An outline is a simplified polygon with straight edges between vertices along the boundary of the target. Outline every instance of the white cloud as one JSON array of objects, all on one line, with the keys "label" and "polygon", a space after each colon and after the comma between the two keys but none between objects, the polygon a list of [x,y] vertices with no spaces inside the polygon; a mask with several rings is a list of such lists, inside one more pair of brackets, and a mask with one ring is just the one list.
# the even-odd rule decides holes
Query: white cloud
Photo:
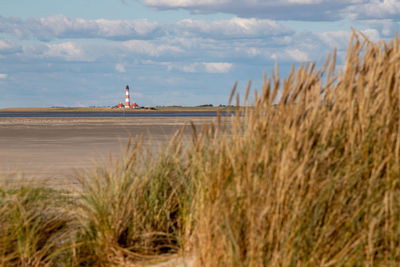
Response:
[{"label": "white cloud", "polygon": [[169,63],[164,62],[159,65],[166,65],[169,71],[171,71],[175,69],[183,72],[190,73],[227,73],[232,69],[233,65],[232,63],[226,62],[202,62],[186,63],[182,62],[178,63],[167,62]]},{"label": "white cloud", "polygon": [[146,38],[150,37],[154,34],[159,30],[159,26],[157,22],[152,22],[146,19],[140,19],[128,21],[117,20],[113,21],[101,19],[102,20],[97,20],[93,21],[97,24],[98,29],[97,36],[103,36],[109,38],[114,38],[129,39],[145,37]]},{"label": "white cloud", "polygon": [[0,73],[0,79],[6,79],[8,76],[8,74]]},{"label": "white cloud", "polygon": [[86,56],[84,50],[83,51],[83,46],[72,42],[64,42],[66,43],[54,44],[48,44],[47,46],[48,50],[43,53],[43,56],[53,58],[60,58],[67,61],[91,61],[91,59]]},{"label": "white cloud", "polygon": [[289,3],[304,4],[318,4],[324,2],[321,0],[288,0]]},{"label": "white cloud", "polygon": [[370,41],[377,42],[379,39],[380,41],[380,36],[379,32],[375,29],[364,29],[366,30],[362,30],[361,32],[366,35],[369,39]]},{"label": "white cloud", "polygon": [[221,20],[210,22],[202,20],[184,19],[175,23],[176,27],[173,28],[185,36],[197,35],[218,38],[250,38],[255,37],[259,38],[264,36],[288,34],[293,32],[293,31],[281,25],[274,21],[265,19],[245,18],[238,18],[236,17],[229,20]]},{"label": "white cloud", "polygon": [[9,40],[1,40],[0,38],[0,54],[4,54],[16,52],[20,50],[20,46],[14,42],[13,42]]},{"label": "white cloud", "polygon": [[81,39],[96,38],[126,41],[135,39],[138,40],[155,39],[171,35],[188,37],[189,36],[199,36],[217,38],[249,38],[278,35],[292,34],[294,31],[272,20],[267,19],[245,18],[241,18],[237,17],[227,20],[208,21],[202,20],[184,19],[170,24],[160,25],[156,22],[150,21],[146,19],[128,20],[106,20],[102,19],[94,20],[90,20],[79,18],[69,18],[63,15],[56,15],[51,17],[39,18],[32,18],[25,21],[13,18],[4,18],[0,17],[0,31],[6,32],[22,39],[35,38],[43,41],[47,41],[57,39]]},{"label": "white cloud", "polygon": [[338,48],[338,49],[346,47],[343,45],[347,45],[350,39],[351,33],[350,31],[336,31],[334,32],[326,32],[320,33],[318,34],[321,40],[325,45],[331,49]]},{"label": "white cloud", "polygon": [[[318,33],[316,34],[322,43],[326,45],[331,51],[335,48],[345,51],[350,40],[352,33],[351,31],[335,31],[333,32],[328,32]],[[368,37],[370,41],[374,41],[375,42],[381,39],[379,32],[375,29],[365,29],[361,31],[364,35]]]},{"label": "white cloud", "polygon": [[118,64],[115,65],[116,72],[117,71],[123,73],[127,72],[126,71],[126,70],[123,64],[118,63]]},{"label": "white cloud", "polygon": [[251,17],[266,18],[280,20],[292,20],[321,21],[341,20],[346,18],[367,19],[382,19],[390,17],[396,20],[400,20],[400,2],[396,0],[338,0],[334,1],[330,0],[228,0],[141,0],[143,4],[159,9],[174,9],[181,8],[186,9],[194,13],[227,13],[234,14],[240,17]]},{"label": "white cloud", "polygon": [[156,57],[160,56],[164,54],[170,54],[183,53],[184,51],[183,49],[177,46],[162,43],[148,41],[138,40],[129,40],[131,41],[126,41],[121,43],[122,48],[135,53],[140,54],[152,56]]},{"label": "white cloud", "polygon": [[[124,73],[126,66],[122,64],[128,60],[134,65],[152,65],[145,68],[151,68],[190,73],[230,73],[235,65],[235,71],[244,66],[263,66],[271,60],[283,63],[318,61],[336,47],[340,51],[344,51],[347,47],[351,31],[334,31],[336,32],[315,33],[309,32],[297,33],[288,35],[256,36],[245,38],[240,37],[236,38],[230,37],[222,38],[201,37],[200,33],[194,36],[170,35],[152,40],[132,40],[120,42],[113,42],[93,43],[89,42],[37,43],[31,43],[23,46],[22,53],[18,53],[18,59],[27,61],[32,60],[51,60],[51,63],[75,61],[82,62],[103,62],[95,65],[98,68],[111,64],[103,69],[111,68]],[[379,39],[379,32],[373,29],[363,31],[373,40]],[[246,24],[249,20],[245,19]],[[231,22],[236,20],[227,20]]]},{"label": "white cloud", "polygon": [[233,65],[232,63],[220,62],[210,62],[208,63],[203,63],[203,64],[205,68],[206,72],[211,73],[227,73],[231,69]]},{"label": "white cloud", "polygon": [[20,19],[10,18],[4,18],[0,17],[0,31],[13,34],[19,38],[28,38],[32,37],[43,40],[50,40],[58,38],[98,38],[119,40],[140,39],[145,39],[152,38],[161,32],[160,26],[157,22],[153,22],[146,19],[126,20],[107,20],[103,19],[91,20],[80,18],[69,18],[63,15],[55,15],[50,17],[40,18],[31,18],[25,21]]},{"label": "white cloud", "polygon": [[171,7],[169,8],[176,7],[194,7],[192,6],[198,7],[212,5],[218,5],[225,4],[229,3],[229,0],[144,0],[145,1],[142,1],[148,5],[154,6]]},{"label": "white cloud", "polygon": [[[182,70],[183,72],[192,73],[199,72],[199,67],[202,65],[198,63],[193,63],[193,64],[178,66],[180,67],[175,66],[175,68]],[[170,65],[169,67],[170,71],[172,69]]]},{"label": "white cloud", "polygon": [[0,51],[3,50],[8,50],[13,48],[13,45],[9,42],[4,40],[0,40]]},{"label": "white cloud", "polygon": [[310,58],[307,53],[296,48],[294,49],[286,49],[285,51],[290,58],[297,62],[305,62],[310,61]]},{"label": "white cloud", "polygon": [[396,29],[400,29],[400,24],[399,22],[395,22],[391,20],[387,19],[383,19],[381,20],[367,20],[363,22],[367,25],[369,26],[367,27],[373,28],[379,31],[381,35],[391,37],[393,37],[394,33],[395,31],[396,33]]},{"label": "white cloud", "polygon": [[399,21],[400,17],[400,1],[396,0],[385,0],[381,1],[377,0],[372,0],[368,1],[362,1],[356,5],[352,5],[345,8],[346,13],[348,13],[350,18],[355,19],[384,19],[393,18]]}]

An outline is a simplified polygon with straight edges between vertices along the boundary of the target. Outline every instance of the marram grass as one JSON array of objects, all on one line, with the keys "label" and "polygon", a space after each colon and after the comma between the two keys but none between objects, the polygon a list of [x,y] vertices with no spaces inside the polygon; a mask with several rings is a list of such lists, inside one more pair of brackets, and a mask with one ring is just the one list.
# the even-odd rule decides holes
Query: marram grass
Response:
[{"label": "marram grass", "polygon": [[70,239],[70,233],[74,231],[70,224],[73,220],[66,208],[70,205],[70,200],[59,192],[49,189],[27,186],[15,187],[0,190],[0,266],[45,266],[52,262],[61,261],[68,264],[70,256],[68,250]]},{"label": "marram grass", "polygon": [[[303,65],[281,82],[277,72],[272,75],[272,79],[265,80],[262,92],[255,96],[255,107],[248,111],[244,119],[239,118],[231,132],[205,139],[194,152],[192,166],[194,181],[198,182],[197,211],[194,234],[197,238],[194,247],[197,266],[287,266],[396,265],[400,263],[400,63],[400,45],[398,37],[388,43],[372,43],[353,34],[349,47],[344,71],[338,74],[334,73],[334,58],[321,70],[314,70],[314,65]],[[278,88],[282,88],[282,97],[277,99]]]},{"label": "marram grass", "polygon": [[178,253],[183,246],[184,223],[183,216],[184,202],[192,202],[187,191],[187,177],[180,147],[176,139],[155,158],[150,155],[146,158],[140,158],[140,141],[128,145],[129,156],[121,162],[117,163],[115,168],[110,170],[100,168],[93,176],[82,178],[83,188],[78,205],[77,216],[80,222],[79,238],[82,245],[76,249],[79,261],[89,265],[124,265],[130,262],[153,259],[154,255]]},{"label": "marram grass", "polygon": [[372,43],[365,36],[353,35],[348,48],[346,61],[343,70],[335,70],[335,54],[328,58],[320,70],[310,64],[303,65],[281,80],[277,70],[265,79],[262,90],[255,93],[254,103],[244,111],[240,109],[230,118],[222,118],[214,125],[204,126],[198,133],[194,131],[192,142],[188,145],[183,142],[178,133],[169,146],[156,155],[144,154],[139,140],[129,144],[126,158],[82,176],[82,188],[77,194],[68,194],[27,185],[16,188],[1,187],[0,196],[0,266],[123,266],[147,263],[160,256],[178,254],[191,261],[196,266],[345,266],[400,265],[400,42],[397,36],[389,42]]}]

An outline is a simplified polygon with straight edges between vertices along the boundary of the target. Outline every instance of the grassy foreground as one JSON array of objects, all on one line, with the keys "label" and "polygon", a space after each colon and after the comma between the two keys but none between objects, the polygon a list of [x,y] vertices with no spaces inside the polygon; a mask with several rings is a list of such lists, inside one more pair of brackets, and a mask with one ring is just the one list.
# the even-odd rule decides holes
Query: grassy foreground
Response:
[{"label": "grassy foreground", "polygon": [[82,191],[74,194],[29,186],[11,187],[4,185],[0,191],[0,266],[121,266],[150,261],[160,255],[177,254],[193,258],[195,266],[319,266],[398,265],[400,261],[400,42],[398,37],[387,43],[373,43],[354,34],[349,45],[345,68],[340,73],[335,73],[335,55],[327,59],[325,66],[317,71],[313,65],[304,65],[282,80],[276,70],[265,82],[261,92],[256,93],[254,107],[232,117],[232,127],[224,130],[217,125],[206,126],[193,134],[193,143],[184,149],[179,135],[157,156],[143,155],[139,140],[129,144],[125,160],[110,163],[111,167],[98,168],[90,175],[82,176]]}]

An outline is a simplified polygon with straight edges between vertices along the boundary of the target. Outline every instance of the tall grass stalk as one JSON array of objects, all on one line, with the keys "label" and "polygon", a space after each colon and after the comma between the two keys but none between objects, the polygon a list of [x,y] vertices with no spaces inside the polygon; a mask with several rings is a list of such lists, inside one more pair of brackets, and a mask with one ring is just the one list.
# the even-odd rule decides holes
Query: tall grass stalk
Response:
[{"label": "tall grass stalk", "polygon": [[[398,264],[400,260],[400,186],[400,45],[398,37],[388,43],[382,42],[377,44],[353,34],[348,49],[345,67],[342,72],[335,73],[335,54],[327,60],[323,68],[317,71],[313,64],[302,65],[281,81],[277,69],[270,79],[265,77],[262,92],[255,94],[255,106],[247,110],[244,117],[236,116],[231,132],[214,135],[210,134],[193,150],[192,171],[198,192],[196,199],[197,214],[194,233],[197,241],[195,247],[196,265],[201,266],[281,266],[304,265],[311,266],[352,265],[377,265]],[[279,89],[283,95],[277,98]]]},{"label": "tall grass stalk", "polygon": [[128,146],[128,155],[121,163],[114,164],[114,169],[106,168],[101,168],[90,177],[83,179],[83,189],[79,204],[79,209],[77,213],[81,222],[81,229],[79,239],[82,245],[77,252],[79,262],[91,265],[125,264],[143,260],[148,260],[159,254],[170,254],[179,252],[183,247],[185,234],[184,230],[189,211],[186,203],[191,203],[187,190],[190,186],[190,181],[187,176],[187,160],[182,159],[180,136],[176,136],[175,140],[156,157],[149,155],[145,158],[141,157],[141,145],[139,140]]},{"label": "tall grass stalk", "polygon": [[72,221],[70,214],[66,211],[65,207],[69,205],[69,200],[60,193],[50,189],[40,188],[27,185],[19,187],[15,187],[3,186],[0,192],[0,266],[51,266],[52,262],[61,261],[67,264],[71,255],[68,255],[68,249],[71,245],[69,236],[71,232],[70,220]]}]

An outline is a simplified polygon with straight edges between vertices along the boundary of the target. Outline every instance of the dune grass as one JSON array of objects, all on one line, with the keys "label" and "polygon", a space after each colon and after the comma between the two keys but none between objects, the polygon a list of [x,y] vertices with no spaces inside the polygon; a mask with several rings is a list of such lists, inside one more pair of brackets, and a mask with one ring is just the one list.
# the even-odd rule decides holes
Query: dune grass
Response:
[{"label": "dune grass", "polygon": [[50,189],[41,188],[37,188],[33,186],[24,186],[17,188],[0,189],[0,266],[44,266],[55,261],[69,262],[70,255],[68,255],[69,238],[72,228],[70,224],[73,220],[71,216],[65,208],[70,204],[69,199],[58,192]]},{"label": "dune grass", "polygon": [[185,203],[191,203],[188,189],[190,184],[187,179],[186,168],[183,164],[181,149],[177,141],[178,137],[155,158],[149,155],[145,158],[140,157],[140,141],[128,145],[127,156],[122,162],[117,162],[112,170],[102,168],[96,171],[92,176],[82,179],[83,189],[79,202],[77,213],[81,227],[79,234],[82,245],[78,250],[78,258],[91,265],[120,264],[152,259],[154,255],[178,253],[183,248],[185,223],[184,218]]},{"label": "dune grass", "polygon": [[[400,199],[399,182],[400,116],[400,46],[398,37],[388,43],[374,44],[353,34],[349,47],[344,71],[338,74],[334,73],[335,59],[328,60],[322,70],[314,70],[314,65],[303,65],[281,82],[277,72],[265,81],[262,92],[255,97],[255,108],[248,111],[243,123],[240,117],[232,129],[231,136],[208,138],[194,154],[194,165],[199,193],[197,200],[199,210],[194,233],[197,237],[196,257],[198,265],[211,266],[272,266],[305,265],[309,266],[332,265],[397,265],[400,261]],[[282,97],[277,99],[278,88],[282,88]]]},{"label": "dune grass", "polygon": [[372,43],[364,36],[353,34],[348,49],[344,70],[336,71],[334,52],[320,70],[306,63],[281,80],[277,68],[269,78],[265,77],[262,90],[255,93],[253,105],[245,110],[239,109],[231,118],[194,130],[192,143],[184,146],[179,132],[157,156],[144,153],[140,140],[130,143],[123,161],[115,161],[81,177],[81,191],[71,194],[30,186],[15,188],[1,187],[0,196],[0,266],[124,266],[149,262],[161,255],[177,254],[192,259],[195,266],[329,266],[398,265],[400,261],[400,44],[398,36],[388,42]]}]

